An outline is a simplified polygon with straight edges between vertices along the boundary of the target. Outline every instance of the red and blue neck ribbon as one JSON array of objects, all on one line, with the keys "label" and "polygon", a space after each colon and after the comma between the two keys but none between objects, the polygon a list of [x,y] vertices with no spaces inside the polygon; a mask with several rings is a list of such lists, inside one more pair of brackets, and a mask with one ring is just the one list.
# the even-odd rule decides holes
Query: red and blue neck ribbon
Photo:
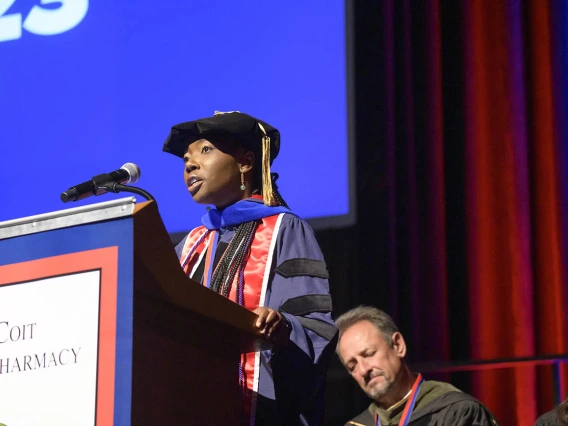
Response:
[{"label": "red and blue neck ribbon", "polygon": [[[421,374],[419,374],[415,381],[412,387],[411,392],[406,403],[399,422],[399,426],[406,426],[410,420],[411,415],[413,411],[417,398],[419,393],[420,387],[424,380]],[[375,422],[376,426],[381,426],[380,419],[377,412],[375,415]]]}]

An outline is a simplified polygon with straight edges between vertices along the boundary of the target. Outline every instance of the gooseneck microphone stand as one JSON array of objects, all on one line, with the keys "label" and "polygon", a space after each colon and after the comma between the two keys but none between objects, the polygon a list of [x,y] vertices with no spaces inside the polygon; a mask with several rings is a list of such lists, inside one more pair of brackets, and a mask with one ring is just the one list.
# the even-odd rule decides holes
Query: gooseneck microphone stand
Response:
[{"label": "gooseneck microphone stand", "polygon": [[111,192],[116,193],[124,192],[128,192],[133,193],[139,195],[143,197],[149,201],[156,201],[154,197],[148,192],[140,188],[132,186],[123,185],[114,181],[113,183],[109,183],[99,187]]}]

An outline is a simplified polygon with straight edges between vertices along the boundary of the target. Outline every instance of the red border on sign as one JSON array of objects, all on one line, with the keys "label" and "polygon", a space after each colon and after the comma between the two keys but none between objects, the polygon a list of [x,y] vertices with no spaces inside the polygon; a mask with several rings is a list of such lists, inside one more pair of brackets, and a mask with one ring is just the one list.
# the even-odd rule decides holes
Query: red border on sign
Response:
[{"label": "red border on sign", "polygon": [[73,274],[97,269],[101,269],[101,277],[99,315],[98,368],[97,385],[96,414],[96,426],[112,426],[114,413],[114,393],[116,338],[117,292],[118,246],[85,251],[14,264],[0,266],[0,285],[14,284],[21,282],[40,280],[54,276]]}]

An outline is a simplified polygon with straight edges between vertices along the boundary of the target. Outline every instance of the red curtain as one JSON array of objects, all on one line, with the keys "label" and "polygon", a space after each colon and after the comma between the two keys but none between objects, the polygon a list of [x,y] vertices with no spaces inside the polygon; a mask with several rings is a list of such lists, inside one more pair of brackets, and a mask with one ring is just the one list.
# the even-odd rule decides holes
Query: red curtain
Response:
[{"label": "red curtain", "polygon": [[[483,0],[443,1],[383,0],[373,7],[359,8],[356,33],[358,179],[361,188],[358,226],[370,233],[359,237],[358,279],[365,281],[379,277],[379,290],[360,289],[360,302],[377,304],[393,314],[409,338],[413,361],[481,360],[568,353],[566,294],[566,201],[567,183],[565,125],[566,104],[565,93],[565,12],[557,1]],[[466,389],[485,403],[503,425],[531,426],[538,415],[553,408],[551,367],[523,367],[473,373]],[[374,261],[377,269],[367,272],[363,265]]]},{"label": "red curtain", "polygon": [[[564,224],[566,217],[562,214],[563,184],[561,177],[562,141],[555,132],[554,95],[550,5],[545,1],[469,1],[464,6],[464,55],[466,122],[466,186],[471,352],[473,359],[487,359],[567,352],[566,317],[564,310],[565,269]],[[541,386],[537,387],[536,369],[531,367],[477,373],[474,377],[474,392],[493,409],[505,424],[530,425],[538,414],[551,406],[552,384],[550,373],[541,372]]]}]

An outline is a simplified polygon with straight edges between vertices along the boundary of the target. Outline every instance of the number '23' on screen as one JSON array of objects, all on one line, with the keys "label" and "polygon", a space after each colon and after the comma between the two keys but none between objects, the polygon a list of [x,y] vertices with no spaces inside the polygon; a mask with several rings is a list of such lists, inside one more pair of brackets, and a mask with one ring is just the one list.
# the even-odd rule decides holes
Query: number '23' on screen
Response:
[{"label": "number '23' on screen", "polygon": [[89,0],[38,0],[40,4],[33,6],[27,14],[8,12],[17,0],[0,0],[0,42],[19,39],[22,35],[22,31],[25,30],[36,35],[49,36],[59,34],[68,31],[78,25],[84,18],[88,10]]}]

